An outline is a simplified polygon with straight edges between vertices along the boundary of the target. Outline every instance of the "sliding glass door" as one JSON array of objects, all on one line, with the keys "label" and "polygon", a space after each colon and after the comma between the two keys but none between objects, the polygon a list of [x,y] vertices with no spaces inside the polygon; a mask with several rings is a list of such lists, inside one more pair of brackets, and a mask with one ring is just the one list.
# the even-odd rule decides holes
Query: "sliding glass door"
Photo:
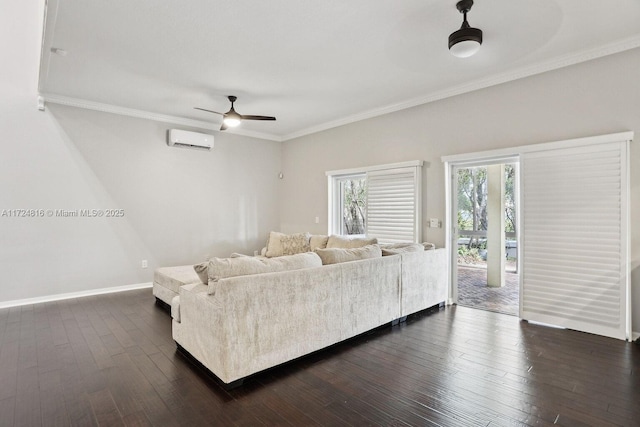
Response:
[{"label": "sliding glass door", "polygon": [[447,174],[447,241],[450,246],[451,302],[457,302],[457,273],[456,264],[459,233],[457,222],[457,169],[478,164],[503,162],[507,158],[515,158],[519,163],[520,172],[518,184],[520,221],[518,225],[518,271],[520,275],[520,318],[621,339],[631,339],[629,247],[629,182],[628,151],[633,132],[615,134],[477,153],[443,157]]}]

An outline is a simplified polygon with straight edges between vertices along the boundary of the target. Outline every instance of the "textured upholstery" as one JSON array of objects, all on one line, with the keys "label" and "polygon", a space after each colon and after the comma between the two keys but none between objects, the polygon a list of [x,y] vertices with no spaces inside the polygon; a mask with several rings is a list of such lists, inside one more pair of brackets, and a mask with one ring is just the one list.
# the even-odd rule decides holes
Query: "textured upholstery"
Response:
[{"label": "textured upholstery", "polygon": [[276,257],[301,253],[310,251],[310,233],[298,233],[289,235],[273,231],[271,231],[269,237],[267,244],[266,257]]},{"label": "textured upholstery", "polygon": [[338,235],[332,235],[328,237],[326,248],[355,248],[375,244],[379,243],[378,242],[377,238],[373,238],[353,237]]},{"label": "textured upholstery", "polygon": [[157,299],[162,301],[168,305],[170,305],[173,298],[179,294],[164,286],[154,282],[153,284],[152,293]]},{"label": "textured upholstery", "polygon": [[448,290],[446,249],[436,249],[419,252],[411,252],[399,254],[402,260],[402,272],[401,315],[405,316],[435,305],[448,299]]},{"label": "textured upholstery", "polygon": [[334,248],[316,249],[316,252],[321,259],[323,265],[327,265],[373,258],[378,258],[382,256],[381,248],[377,245],[368,245],[363,247],[353,248]]},{"label": "textured upholstery", "polygon": [[[408,314],[445,301],[447,292],[446,267],[439,259],[445,260],[443,250],[410,253],[304,269],[225,278],[218,280],[215,295],[208,294],[206,285],[201,284],[184,286],[180,289],[179,314],[173,321],[173,339],[224,382],[229,383],[352,337]],[[420,285],[421,280],[438,280],[425,287]],[[445,268],[442,272],[429,272],[433,268]],[[405,296],[416,300],[405,303]],[[438,258],[432,263],[430,257]]]},{"label": "textured upholstery", "polygon": [[421,252],[425,250],[425,248],[422,244],[418,243],[397,243],[395,244],[390,244],[380,245],[381,249],[382,255],[383,256],[395,255],[407,252]]},{"label": "textured upholstery", "polygon": [[309,243],[310,245],[310,249],[311,251],[315,251],[317,249],[322,249],[326,248],[328,241],[328,236],[326,235],[311,235]]},{"label": "textured upholstery", "polygon": [[172,319],[176,320],[174,321],[180,322],[180,299],[179,295],[173,298],[171,302],[171,313]]},{"label": "textured upholstery", "polygon": [[195,284],[202,283],[198,275],[195,271],[193,265],[184,265],[186,266],[165,267],[156,269],[154,273],[153,295],[159,299],[170,305],[173,297],[178,295],[180,287],[189,284]]},{"label": "textured upholstery", "polygon": [[253,257],[231,258],[213,258],[209,261],[208,268],[208,277],[209,293],[214,294],[217,288],[217,282],[224,278],[259,274],[273,272],[296,270],[306,268],[318,267],[322,265],[322,261],[316,253],[310,252],[305,252],[292,255],[282,256],[274,258]]}]

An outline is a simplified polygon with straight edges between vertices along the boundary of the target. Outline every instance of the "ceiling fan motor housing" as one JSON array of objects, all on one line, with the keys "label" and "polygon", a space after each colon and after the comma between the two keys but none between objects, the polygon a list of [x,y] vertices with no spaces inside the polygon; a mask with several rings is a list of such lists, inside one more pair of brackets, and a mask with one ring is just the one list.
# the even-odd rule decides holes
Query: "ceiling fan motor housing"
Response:
[{"label": "ceiling fan motor housing", "polygon": [[452,33],[449,37],[449,44],[448,42],[449,49],[456,44],[461,42],[468,41],[473,41],[482,44],[483,36],[482,30],[475,28],[469,27],[467,22],[467,26],[460,29]]}]

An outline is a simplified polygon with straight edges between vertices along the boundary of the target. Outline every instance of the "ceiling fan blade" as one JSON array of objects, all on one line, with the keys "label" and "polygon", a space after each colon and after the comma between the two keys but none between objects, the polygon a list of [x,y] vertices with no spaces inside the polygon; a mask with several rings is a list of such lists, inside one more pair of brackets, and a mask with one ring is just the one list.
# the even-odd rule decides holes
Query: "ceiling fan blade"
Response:
[{"label": "ceiling fan blade", "polygon": [[221,113],[219,112],[206,109],[197,107],[195,107],[193,108],[199,110],[203,111],[217,114],[222,115],[224,115],[224,113]]},{"label": "ceiling fan blade", "polygon": [[276,119],[275,117],[269,116],[249,115],[242,115],[242,119],[245,120],[262,120],[275,121]]}]

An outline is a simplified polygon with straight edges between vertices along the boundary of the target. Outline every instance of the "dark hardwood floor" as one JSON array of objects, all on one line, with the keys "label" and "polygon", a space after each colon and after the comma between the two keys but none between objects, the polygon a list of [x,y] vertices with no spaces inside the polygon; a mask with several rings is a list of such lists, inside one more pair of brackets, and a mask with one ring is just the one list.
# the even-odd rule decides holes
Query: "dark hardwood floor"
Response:
[{"label": "dark hardwood floor", "polygon": [[0,310],[0,426],[78,425],[231,426],[291,425],[476,426],[551,425],[579,426],[640,425],[640,345],[591,335],[520,322],[516,317],[455,306],[416,315],[400,326],[385,327],[323,351],[252,377],[240,388],[226,392],[178,353],[172,340],[169,314],[155,305],[149,289]]}]

